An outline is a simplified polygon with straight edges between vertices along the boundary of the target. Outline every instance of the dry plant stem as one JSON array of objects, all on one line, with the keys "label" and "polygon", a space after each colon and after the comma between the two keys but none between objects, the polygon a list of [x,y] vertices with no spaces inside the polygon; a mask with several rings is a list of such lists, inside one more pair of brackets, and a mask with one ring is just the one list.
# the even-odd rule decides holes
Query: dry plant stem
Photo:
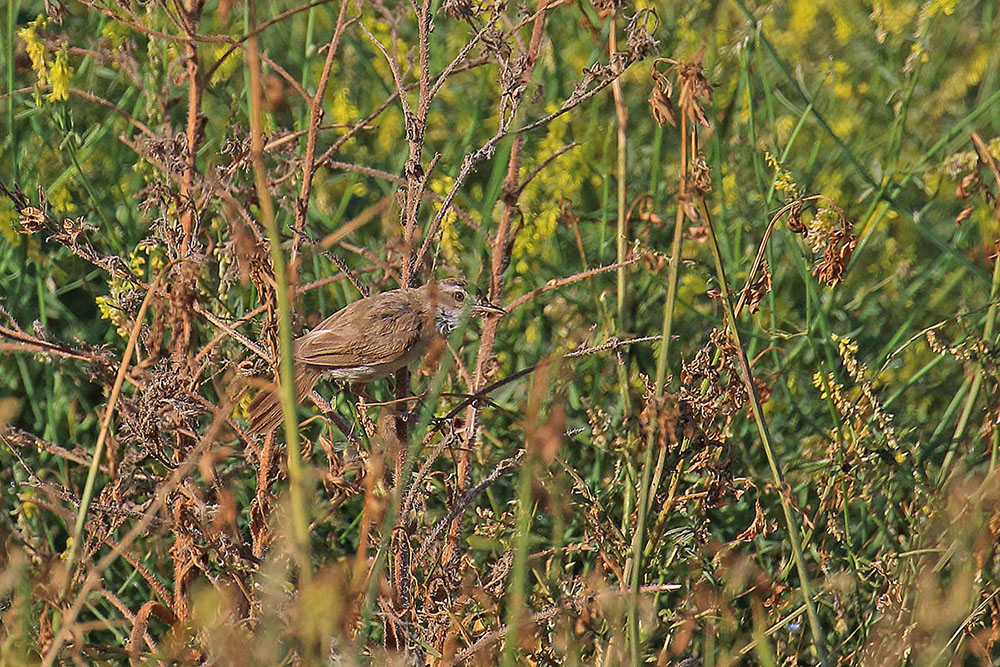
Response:
[{"label": "dry plant stem", "polygon": [[[274,138],[267,142],[264,147],[264,151],[268,152],[295,141],[303,137],[307,137],[310,130],[300,130],[298,131],[289,131]],[[322,131],[336,129],[353,129],[357,127],[364,130],[374,130],[377,126],[363,124],[359,126],[356,124],[339,124],[335,123],[322,125],[318,129]]]},{"label": "dry plant stem", "polygon": [[[616,241],[617,263],[621,265],[625,260],[627,245],[627,219],[626,208],[627,186],[626,177],[627,155],[627,134],[628,112],[624,101],[620,77],[616,77],[611,84],[617,122],[617,237]],[[617,325],[619,333],[626,331],[625,314],[625,292],[626,284],[625,267],[620,266],[617,273]],[[609,37],[609,59],[612,59],[617,52],[616,14],[612,13],[610,18]]]},{"label": "dry plant stem", "polygon": [[[431,169],[424,169],[421,164],[425,125],[420,122],[420,113],[427,102],[426,97],[428,71],[423,67],[419,76],[418,114],[414,114],[406,94],[406,89],[397,61],[390,52],[368,29],[362,22],[358,25],[369,40],[381,53],[390,69],[403,115],[408,148],[408,155],[404,168],[406,179],[406,188],[401,197],[400,206],[401,225],[403,229],[404,255],[410,257],[419,201]],[[414,10],[418,27],[418,38],[421,54],[421,64],[425,63],[424,51],[427,47],[426,22],[426,9],[423,4],[419,8],[414,1],[411,5]],[[410,287],[412,279],[410,261],[405,261],[402,270],[403,287]]]},{"label": "dry plant stem", "polygon": [[301,243],[301,233],[305,225],[313,179],[316,171],[316,143],[323,115],[322,104],[334,58],[337,52],[341,38],[347,24],[346,18],[347,0],[342,0],[333,37],[327,47],[325,61],[315,94],[309,101],[309,122],[306,143],[306,152],[302,169],[303,178],[295,212],[295,221],[294,236],[289,263],[290,283],[293,287],[297,284],[297,265],[299,250]]},{"label": "dry plant stem", "polygon": [[[817,194],[808,196],[797,198],[785,204],[772,216],[759,244],[757,253],[734,309],[736,316],[740,315],[749,295],[749,289],[753,284],[764,258],[765,249],[770,236],[777,223],[784,214],[808,201],[825,201],[839,209],[833,199],[821,194]],[[714,361],[718,361],[718,351]]]},{"label": "dry plant stem", "polygon": [[548,366],[558,360],[575,358],[610,350],[616,350],[631,345],[660,340],[660,335],[653,335],[644,337],[622,340],[615,338],[610,339],[599,345],[575,350],[560,356],[545,359],[537,364],[523,368],[493,383],[466,397],[443,417],[439,419],[439,425],[446,423],[455,417],[463,410],[476,405],[491,392],[511,382]]},{"label": "dry plant stem", "polygon": [[[446,517],[439,521],[431,530],[423,540],[414,561],[419,563],[431,548],[445,527],[462,514],[475,500],[478,496],[501,477],[517,467],[523,459],[525,451],[520,449],[515,456],[500,462],[493,471],[477,485],[468,489],[460,499],[456,501]],[[421,471],[421,477],[425,474],[423,467]],[[408,509],[407,504],[404,504],[404,511]]]},{"label": "dry plant stem", "polygon": [[663,395],[675,303],[682,244],[684,215],[684,203],[688,196],[688,138],[687,131],[688,119],[686,114],[681,114],[681,159],[678,201],[668,274],[667,292],[664,306],[662,335],[657,362],[655,381],[655,400],[646,439],[641,482],[639,492],[638,516],[632,543],[631,568],[629,585],[631,593],[628,602],[628,635],[633,663],[638,664],[639,659],[640,639],[638,618],[639,592],[642,579],[642,561],[644,550],[645,528],[649,508],[650,488],[652,484],[651,474],[656,425],[659,421],[655,412],[659,400]]},{"label": "dry plant stem", "polygon": [[704,200],[699,198],[699,211],[704,218],[716,267],[717,276],[720,286],[721,299],[725,310],[726,322],[731,338],[739,353],[739,360],[753,415],[756,422],[775,485],[778,490],[794,559],[799,577],[814,645],[818,657],[822,664],[827,665],[828,660],[822,628],[812,598],[812,588],[802,549],[798,525],[793,515],[789,496],[790,490],[785,481],[780,464],[776,456],[771,436],[762,408],[747,356],[740,339],[734,310],[729,291],[714,225]]},{"label": "dry plant stem", "polygon": [[[477,653],[497,643],[509,635],[511,631],[506,625],[494,631],[487,633],[473,644],[460,652],[455,657],[454,662],[449,664],[465,664],[467,660]],[[531,615],[530,621],[535,624],[554,617],[558,614],[562,607],[555,606]]]},{"label": "dry plant stem", "polygon": [[605,272],[617,270],[635,263],[643,259],[643,255],[638,254],[622,262],[586,270],[571,276],[550,281],[543,286],[527,293],[517,298],[504,308],[509,313],[543,293],[554,290],[579,281],[587,279]]},{"label": "dry plant stem", "polygon": [[75,560],[83,534],[83,530],[89,508],[93,498],[94,488],[112,418],[114,414],[114,408],[124,382],[130,361],[140,334],[142,321],[162,278],[179,260],[174,260],[161,270],[147,291],[134,322],[113,387],[111,391],[85,484],[75,523],[72,542],[66,561],[66,580],[63,594],[65,595],[72,583]]},{"label": "dry plant stem", "polygon": [[[505,197],[499,223],[491,245],[491,257],[489,299],[497,303],[502,292],[503,276],[508,260],[510,227],[516,208],[517,200],[513,195],[517,191],[523,138],[518,133],[513,140],[502,191],[512,196]],[[478,406],[470,404],[467,411],[464,445],[459,451],[456,473],[456,482],[458,493],[462,493],[469,487],[469,448],[475,439],[478,428]],[[500,318],[490,317],[484,321],[474,374],[475,383],[470,389],[473,394],[477,393],[485,379],[486,363],[491,355]],[[539,0],[527,53],[527,61],[520,77],[525,85],[530,81],[538,55],[544,33],[546,17],[545,0]],[[467,156],[461,171],[461,179],[456,179],[456,186],[465,179],[471,171],[474,157],[492,149],[507,132],[518,112],[516,108],[510,111],[505,124],[502,118],[497,133],[472,156]],[[442,556],[443,562],[448,562],[458,546],[458,537],[461,531],[460,516],[451,522]],[[435,220],[425,242],[436,232],[436,225],[440,223],[440,216],[457,192],[456,187],[452,187],[447,200]]]},{"label": "dry plant stem", "polygon": [[[487,155],[491,155],[496,143],[504,136],[509,128],[509,120],[505,124],[502,118],[496,134],[479,149],[465,156],[460,171],[445,198],[443,204],[432,221],[418,252],[412,253],[412,243],[419,197],[414,185],[418,183],[424,188],[438,157],[418,180],[407,168],[408,186],[406,201],[412,210],[411,217],[407,218],[408,227],[404,225],[407,264],[404,268],[404,275],[412,286],[416,271],[427,252],[431,241],[436,235],[438,227],[450,208],[453,200],[478,161]],[[448,78],[464,60],[492,25],[492,21],[486,21],[484,26],[468,41],[437,78],[432,87],[427,70],[429,63],[428,38],[426,30],[430,14],[430,0],[424,0],[422,11],[417,9],[416,2],[412,3],[418,17],[418,33],[420,49],[419,103],[414,125],[422,144],[431,104]]]},{"label": "dry plant stem", "polygon": [[294,552],[302,585],[308,585],[310,578],[308,521],[304,486],[305,482],[301,458],[294,391],[294,365],[291,326],[291,301],[280,237],[268,188],[268,181],[263,161],[261,64],[258,56],[257,36],[249,38],[247,48],[251,93],[251,147],[257,196],[263,225],[267,231],[275,276],[279,332],[279,391],[284,417],[288,463],[289,489],[293,524]]},{"label": "dry plant stem", "polygon": [[[360,608],[360,627],[364,628],[370,620],[375,606],[379,597],[378,592],[381,581],[381,575],[386,566],[388,552],[392,541],[388,536],[392,534],[394,526],[398,528],[405,517],[402,513],[406,499],[404,495],[405,481],[411,479],[417,455],[429,441],[429,436],[434,431],[428,430],[424,438],[414,438],[412,442],[405,441],[399,444],[404,451],[401,473],[393,486],[384,509],[378,546],[375,556],[368,561],[367,581],[357,604]],[[438,367],[425,397],[428,404],[435,404],[439,397],[446,377],[449,371],[450,357],[444,357]],[[366,638],[366,632],[358,631],[355,637],[354,654],[359,657]],[[416,428],[418,432],[427,427],[427,422],[422,419]]]},{"label": "dry plant stem", "polygon": [[[195,232],[194,227],[194,213],[188,203],[192,198],[195,174],[200,120],[201,89],[199,78],[198,47],[194,41],[188,40],[185,46],[185,51],[188,80],[188,104],[186,130],[186,145],[185,166],[179,193],[180,223],[184,232],[181,247],[181,256],[185,255]],[[200,10],[197,0],[186,0],[184,11],[184,26],[189,37],[193,36]]]},{"label": "dry plant stem", "polygon": [[[248,322],[258,315],[264,312],[267,308],[267,304],[262,304],[234,322],[227,324],[220,320],[226,327],[220,330],[198,353],[195,358],[193,363],[197,368],[201,363],[221,341],[229,337],[238,336],[251,343],[253,343],[234,330],[236,328]],[[331,279],[341,279],[343,276],[332,276]],[[200,377],[201,372],[197,372],[196,377]],[[206,360],[205,365],[209,362]],[[260,352],[264,352],[261,348]]]},{"label": "dry plant stem", "polygon": [[16,456],[21,457],[13,445],[30,446],[72,462],[85,466],[91,465],[91,459],[68,450],[52,442],[45,440],[25,431],[20,430],[8,425],[0,430],[0,437]]},{"label": "dry plant stem", "polygon": [[23,338],[20,334],[0,326],[0,336],[8,337],[16,341],[11,343],[0,343],[0,350],[15,351],[25,351],[44,354],[50,354],[82,361],[95,361],[99,358],[97,355],[87,356],[77,353],[67,348],[61,347],[39,339],[32,339],[25,334]]},{"label": "dry plant stem", "polygon": [[[495,303],[499,302],[503,286],[503,275],[506,261],[505,257],[511,220],[515,211],[516,201],[505,201],[499,224],[491,245],[491,257],[489,299]],[[471,389],[475,394],[483,384],[486,364],[492,354],[499,318],[487,318],[483,326],[474,374],[475,384]],[[468,448],[474,440],[478,426],[478,411],[474,405],[470,405],[466,418],[465,447],[460,451],[457,474],[459,491],[464,490],[468,483]],[[528,61],[522,75],[524,82],[529,81],[536,61],[544,31],[546,17],[545,0],[539,0],[528,51]],[[514,192],[517,187],[521,159],[522,137],[520,133],[513,140],[503,192]]]},{"label": "dry plant stem", "polygon": [[[983,341],[992,345],[993,333],[997,309],[997,297],[1000,292],[1000,247],[994,262],[990,296],[990,306],[987,312],[983,336]],[[983,369],[981,365],[976,370],[972,383],[953,435],[953,442],[958,441],[963,435],[983,381]],[[988,148],[976,132],[970,135],[981,162],[987,165],[993,176],[1000,194],[1000,167],[991,154]],[[939,479],[943,480],[951,459],[951,450],[942,466],[942,473]],[[994,208],[994,216],[1000,224],[1000,208]]]},{"label": "dry plant stem", "polygon": [[[324,162],[332,168],[347,170],[388,181],[400,185],[406,185],[406,180],[399,176],[385,171],[363,165],[329,159]],[[467,211],[451,203],[450,210],[454,211],[459,218],[473,229],[479,232],[479,226]],[[439,203],[444,202],[445,198],[441,197],[429,189],[425,188],[422,196]]]},{"label": "dry plant stem", "polygon": [[[140,639],[144,642],[149,650],[155,653],[157,649],[156,645],[146,630],[146,626],[143,620],[137,623],[137,617],[119,597],[105,588],[100,588],[99,593],[127,619],[133,626],[129,646],[130,652],[134,651],[136,660],[141,649],[139,644]],[[143,606],[152,609],[154,605],[161,604],[155,601],[149,601]]]},{"label": "dry plant stem", "polygon": [[[86,99],[109,109],[122,117],[148,137],[153,138],[157,136],[145,123],[136,119],[128,113],[116,105],[88,91],[75,88],[70,88],[68,92],[81,98]],[[52,88],[49,85],[44,88]],[[29,93],[31,89],[26,89]]]}]

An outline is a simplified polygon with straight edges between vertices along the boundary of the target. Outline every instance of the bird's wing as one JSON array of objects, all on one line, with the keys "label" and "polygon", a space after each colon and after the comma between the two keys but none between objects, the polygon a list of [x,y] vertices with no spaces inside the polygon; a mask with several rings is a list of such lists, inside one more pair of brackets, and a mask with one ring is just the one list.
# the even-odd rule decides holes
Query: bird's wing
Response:
[{"label": "bird's wing", "polygon": [[363,365],[390,364],[403,358],[433,326],[426,314],[426,310],[413,300],[410,290],[392,290],[351,304],[322,322],[314,329],[297,340],[295,355],[297,360],[308,365],[329,368],[342,368]]}]

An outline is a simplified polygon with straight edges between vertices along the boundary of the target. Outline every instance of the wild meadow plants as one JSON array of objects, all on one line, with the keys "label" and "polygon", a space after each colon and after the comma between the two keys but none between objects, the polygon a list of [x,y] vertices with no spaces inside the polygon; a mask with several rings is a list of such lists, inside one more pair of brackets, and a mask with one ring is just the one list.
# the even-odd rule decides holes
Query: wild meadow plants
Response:
[{"label": "wild meadow plants", "polygon": [[[1000,581],[1000,331],[1000,20],[995,3],[934,0],[727,2],[428,0],[395,1],[7,0],[3,13],[0,169],[0,664],[472,664],[481,665],[990,664],[1000,656]],[[466,324],[407,369],[361,388],[325,381],[300,405],[292,393],[292,339],[361,296],[458,275],[508,314]],[[255,391],[281,386],[285,421],[273,434],[248,435],[246,409]]]}]

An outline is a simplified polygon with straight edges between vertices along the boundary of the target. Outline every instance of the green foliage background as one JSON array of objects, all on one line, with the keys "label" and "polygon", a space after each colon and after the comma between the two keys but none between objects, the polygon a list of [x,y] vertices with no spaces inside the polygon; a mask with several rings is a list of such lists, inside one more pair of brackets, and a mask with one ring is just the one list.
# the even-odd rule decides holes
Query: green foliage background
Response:
[{"label": "green foliage background", "polygon": [[[766,247],[774,288],[739,324],[755,376],[771,390],[764,409],[797,509],[827,648],[842,664],[926,663],[940,655],[996,657],[996,482],[999,348],[986,319],[995,318],[998,223],[991,201],[959,199],[955,187],[976,160],[968,133],[976,131],[1000,160],[1000,17],[995,3],[899,0],[628,3],[621,14],[656,9],[658,55],[687,60],[702,49],[706,75],[715,87],[701,141],[713,182],[709,203],[733,290],[742,286],[771,215],[797,191],[827,195],[845,210],[860,241],[842,284],[831,290],[810,273],[819,257],[780,224]],[[626,179],[616,178],[617,122],[611,88],[524,137],[524,176],[572,141],[580,144],[550,163],[526,188],[501,304],[564,277],[616,261],[616,192],[623,186],[629,204],[646,195],[628,222],[628,244],[645,259],[628,267],[625,317],[616,316],[615,272],[607,272],[543,293],[501,320],[496,346],[497,378],[578,347],[660,332],[681,158],[678,131],[652,120],[650,58],[632,66],[620,80],[628,113]],[[89,236],[101,254],[119,256],[148,282],[168,256],[162,244],[146,242],[155,216],[176,217],[176,210],[145,211],[139,203],[164,174],[128,146],[140,133],[120,115],[78,93],[95,94],[167,138],[185,124],[186,92],[181,45],[145,36],[88,6],[70,2],[62,20],[24,31],[46,8],[36,0],[9,0],[3,11],[3,98],[0,182],[19,185],[36,206],[40,187],[56,219],[83,217],[97,229]],[[758,661],[815,660],[780,510],[756,426],[744,409],[718,423],[729,454],[700,467],[682,450],[666,450],[650,519],[669,507],[645,546],[644,584],[679,586],[643,595],[641,659],[649,664],[694,656],[728,665],[753,640]],[[462,544],[470,571],[484,571],[519,540],[514,521],[531,514],[529,552],[586,544],[628,560],[645,438],[642,416],[659,346],[648,343],[562,362],[548,374],[511,383],[492,395],[472,457],[474,482],[525,445],[526,420],[566,413],[558,461],[533,464],[498,481],[464,517]],[[0,203],[0,280],[5,310],[28,331],[35,320],[57,339],[105,347],[119,360],[131,325],[117,313],[124,287],[101,270],[38,235],[22,234],[17,210]],[[31,502],[30,474],[6,444],[0,448],[5,563],[18,576],[0,580],[4,655],[29,664],[39,656],[40,616],[55,612],[29,592],[65,551],[73,521]],[[108,392],[81,364],[0,348],[0,419],[64,447],[92,451]],[[345,239],[361,252],[334,251],[378,290],[396,287],[376,261],[399,262],[400,236],[397,184],[380,176],[327,166],[318,172],[308,214],[309,232],[321,238],[388,198],[380,212]],[[429,115],[424,156],[441,155],[428,186],[443,196],[459,173],[463,159],[497,128],[497,67],[489,64],[450,77]],[[540,58],[519,113],[524,122],[555,110],[591,63],[606,62],[609,19],[584,2],[551,9]],[[480,231],[449,215],[432,247],[437,265],[487,289],[491,236],[500,214],[510,137],[460,190],[456,203],[471,215]],[[628,663],[624,596],[610,595],[567,612],[519,649],[522,659]],[[711,251],[695,233],[684,240],[666,391],[679,393],[688,363],[723,320]],[[379,106],[394,89],[388,65],[359,29],[345,32],[324,99],[325,123],[353,124]],[[204,92],[198,171],[208,175],[232,163],[226,143],[246,136],[249,125],[248,68],[242,50],[221,63]],[[260,49],[312,92],[340,5],[331,2],[291,16],[264,31]],[[223,201],[211,199],[201,213],[200,298],[222,317],[241,317],[260,302],[252,283],[225,283],[231,232]],[[539,611],[588,589],[625,589],[612,564],[585,550],[527,562],[526,606]],[[399,176],[407,159],[402,114],[394,103],[333,157]],[[322,488],[313,494],[312,562],[320,568],[356,554],[363,493],[325,516]],[[266,64],[268,135],[306,129],[308,107]],[[295,307],[298,332],[359,296],[345,280],[302,294]],[[245,532],[255,482],[252,467],[237,451],[216,462]],[[469,28],[435,4],[430,70],[440,73],[469,37]],[[85,467],[39,450],[21,449],[20,458],[39,478],[81,493]],[[244,7],[206,4],[198,31],[240,39],[248,30]],[[105,573],[105,583],[133,613],[154,595],[122,560]],[[436,463],[420,525],[433,525],[452,505],[451,460]],[[106,621],[87,641],[118,646],[129,634],[110,621],[123,615],[105,598],[87,604],[85,619]],[[141,539],[138,557],[169,583],[169,534]],[[238,362],[245,350],[228,340],[198,391],[216,401],[226,360]],[[336,274],[337,267],[307,245],[301,270],[303,284]],[[299,174],[275,190],[279,224],[289,233]],[[212,654],[211,617],[201,599],[188,641]],[[304,147],[292,141],[267,159],[273,177],[285,173]],[[162,7],[134,5],[148,30],[175,31]],[[468,611],[462,647],[505,618],[484,612],[477,625]],[[351,10],[381,40],[390,32],[371,6]],[[284,661],[304,635],[289,631],[266,644]],[[198,53],[203,72],[228,50],[228,44],[204,43]],[[475,363],[476,327],[454,342],[467,366]],[[256,5],[258,23],[299,5],[277,0]],[[400,22],[400,59],[416,44],[415,24]],[[767,529],[747,540],[738,539],[754,519],[757,497]],[[534,502],[518,502],[519,479],[534,476]],[[353,421],[352,400],[326,385],[340,412]],[[445,414],[456,398],[420,406],[424,416]],[[197,339],[204,345],[218,330],[200,320]],[[736,483],[711,500],[717,475]],[[427,225],[437,209],[425,200],[419,225]],[[924,335],[930,326],[945,348],[935,352]],[[320,134],[323,148],[344,132],[336,127]],[[363,635],[378,645],[384,632],[374,623]],[[377,399],[392,398],[387,385],[368,388]],[[149,628],[158,641],[169,632],[155,621]],[[413,391],[424,391],[430,380],[417,374]],[[444,390],[468,390],[456,375]],[[974,210],[960,225],[954,219],[970,203]],[[495,609],[512,604],[509,589]],[[253,183],[248,167],[236,182]],[[852,373],[844,358],[866,366]],[[124,48],[135,62],[114,58]]]}]

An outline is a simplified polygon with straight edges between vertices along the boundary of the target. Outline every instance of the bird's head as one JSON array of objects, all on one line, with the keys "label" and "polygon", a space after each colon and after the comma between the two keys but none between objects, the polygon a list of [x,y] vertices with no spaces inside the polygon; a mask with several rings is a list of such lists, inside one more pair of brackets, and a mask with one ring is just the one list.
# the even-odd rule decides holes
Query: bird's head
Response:
[{"label": "bird's head", "polygon": [[469,293],[466,281],[459,278],[448,278],[425,285],[431,302],[435,309],[435,321],[438,331],[445,337],[457,328],[466,312],[478,317],[488,314],[495,314],[502,315],[507,313],[503,309],[490,303],[482,297],[472,298]]}]

